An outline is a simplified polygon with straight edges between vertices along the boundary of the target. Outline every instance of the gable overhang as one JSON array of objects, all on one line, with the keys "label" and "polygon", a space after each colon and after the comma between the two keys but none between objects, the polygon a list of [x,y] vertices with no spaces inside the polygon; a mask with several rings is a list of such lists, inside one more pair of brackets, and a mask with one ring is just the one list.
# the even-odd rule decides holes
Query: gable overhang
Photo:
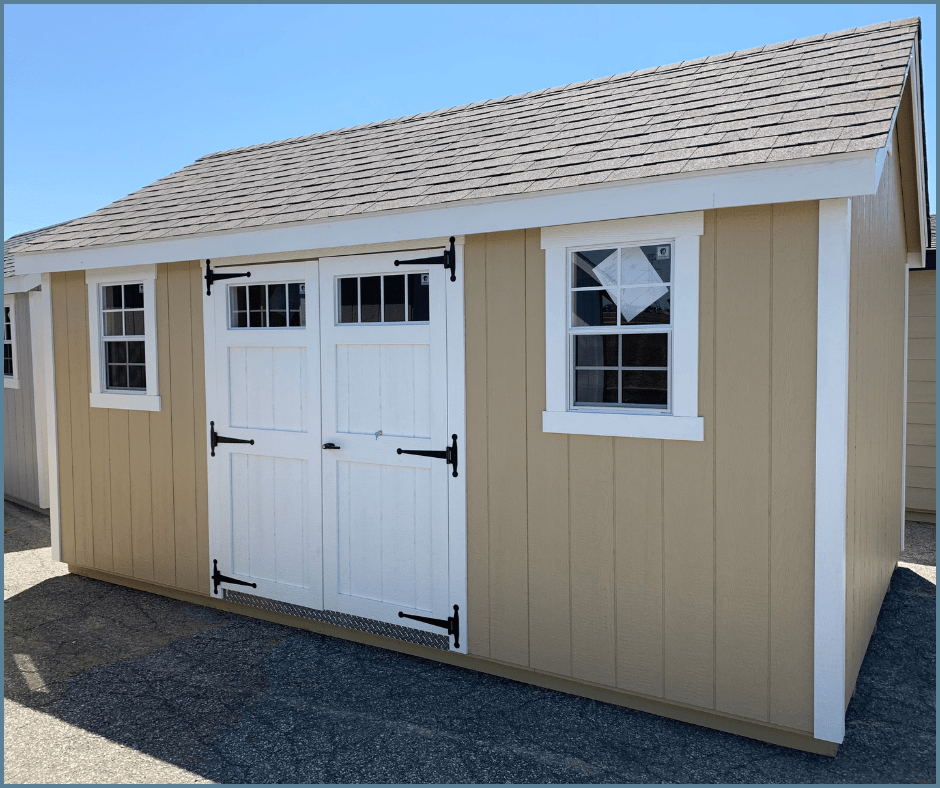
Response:
[{"label": "gable overhang", "polygon": [[41,284],[41,275],[37,273],[33,274],[25,274],[5,276],[3,282],[4,294],[25,293],[39,288]]},{"label": "gable overhang", "polygon": [[539,193],[468,200],[453,204],[336,218],[302,223],[103,246],[65,250],[22,252],[15,254],[18,273],[46,273],[203,259],[233,258],[402,242],[451,235],[463,235],[748,205],[779,203],[875,194],[885,151],[881,149],[667,176]]}]

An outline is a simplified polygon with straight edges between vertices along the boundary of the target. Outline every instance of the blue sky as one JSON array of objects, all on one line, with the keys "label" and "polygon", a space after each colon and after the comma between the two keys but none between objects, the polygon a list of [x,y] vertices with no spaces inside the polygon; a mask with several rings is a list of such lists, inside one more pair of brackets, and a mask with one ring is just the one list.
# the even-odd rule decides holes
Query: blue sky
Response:
[{"label": "blue sky", "polygon": [[391,118],[904,17],[921,16],[931,207],[936,208],[935,140],[936,5],[846,5],[485,5],[339,6],[169,5],[5,5],[4,10],[4,237],[89,213],[188,164],[206,153]]}]

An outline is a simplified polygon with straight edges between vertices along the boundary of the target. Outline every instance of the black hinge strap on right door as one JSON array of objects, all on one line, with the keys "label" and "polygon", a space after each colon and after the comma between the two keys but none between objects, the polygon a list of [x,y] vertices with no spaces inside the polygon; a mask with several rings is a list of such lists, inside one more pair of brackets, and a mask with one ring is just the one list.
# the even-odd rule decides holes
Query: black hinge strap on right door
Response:
[{"label": "black hinge strap on right door", "polygon": [[213,564],[214,570],[211,579],[214,585],[213,590],[213,594],[218,594],[218,585],[223,582],[233,584],[248,586],[253,588],[257,588],[256,583],[249,582],[230,577],[223,575],[219,572],[216,559],[214,559]]},{"label": "black hinge strap on right door", "polygon": [[448,634],[454,636],[454,648],[459,648],[459,608],[457,604],[453,605],[454,615],[446,619],[437,619],[398,612],[398,617],[411,619],[446,629]]},{"label": "black hinge strap on right door", "polygon": [[395,260],[393,265],[429,265],[442,264],[445,268],[450,270],[451,274],[450,279],[452,282],[456,281],[456,262],[455,237],[450,237],[450,249],[445,249],[443,255],[439,256],[407,260]]},{"label": "black hinge strap on right door", "polygon": [[206,296],[211,295],[211,286],[216,281],[236,278],[251,277],[251,272],[235,273],[217,273],[211,269],[210,260],[206,259],[206,273],[204,278],[206,282]]},{"label": "black hinge strap on right door", "polygon": [[223,443],[236,444],[240,443],[254,445],[254,439],[249,440],[233,438],[228,437],[217,434],[214,429],[214,421],[210,421],[210,438],[211,456],[215,457],[215,450],[218,444]]},{"label": "black hinge strap on right door", "polygon": [[434,458],[445,459],[446,463],[452,465],[453,469],[452,476],[457,477],[458,458],[457,435],[453,433],[452,438],[452,446],[442,451],[430,450],[404,450],[400,448],[397,449],[397,454],[404,454],[429,457]]}]

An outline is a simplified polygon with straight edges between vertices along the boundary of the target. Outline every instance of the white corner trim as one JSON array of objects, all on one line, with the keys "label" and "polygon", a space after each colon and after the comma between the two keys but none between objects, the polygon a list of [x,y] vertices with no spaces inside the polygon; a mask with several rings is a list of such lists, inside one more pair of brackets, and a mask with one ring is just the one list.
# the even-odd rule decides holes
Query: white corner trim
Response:
[{"label": "white corner trim", "polygon": [[648,414],[594,413],[579,411],[542,411],[542,432],[553,433],[642,438],[667,440],[704,441],[704,418],[672,416],[667,414]]},{"label": "white corner trim", "polygon": [[15,389],[20,389],[19,379],[16,377],[12,377],[4,376],[4,388]]},{"label": "white corner trim", "polygon": [[704,232],[704,211],[699,211],[687,212],[571,224],[541,228],[541,249],[599,244],[626,244],[637,243],[651,239],[680,236],[701,236]]},{"label": "white corner trim", "polygon": [[906,266],[909,270],[926,269],[926,248],[924,248],[919,252],[908,252]]},{"label": "white corner trim", "polygon": [[501,231],[739,206],[875,194],[876,186],[876,151],[862,151],[784,162],[740,166],[719,170],[645,178],[638,180],[492,198],[472,199],[449,205],[403,209],[259,229],[209,233],[169,239],[57,251],[17,252],[17,269],[24,273],[95,269],[199,259],[272,254],[305,250],[413,241],[422,238]]},{"label": "white corner trim", "polygon": [[[46,450],[48,474],[48,485],[51,540],[51,556],[54,561],[62,561],[61,538],[59,475],[58,468],[57,418],[55,383],[55,366],[53,336],[53,314],[52,307],[51,274],[42,274],[41,309],[37,317],[41,322],[41,362],[44,367],[44,385],[46,428]],[[34,348],[34,358],[38,354]]]},{"label": "white corner trim", "polygon": [[107,392],[103,393],[90,392],[90,407],[127,410],[135,410],[157,412],[161,411],[161,397],[157,395]]},{"label": "white corner trim", "polygon": [[46,403],[45,366],[43,359],[43,305],[41,291],[33,290],[28,293],[28,304],[30,319],[31,350],[33,361],[33,389],[37,474],[39,501],[40,508],[47,509],[49,504],[48,450]]},{"label": "white corner trim", "polygon": [[819,207],[816,428],[814,636],[814,738],[841,744],[845,735],[846,586],[847,467],[848,457],[848,393],[850,312],[851,198],[820,200]]},{"label": "white corner trim", "polygon": [[41,274],[34,274],[24,275],[16,275],[3,278],[4,294],[11,294],[28,292],[39,287],[41,282]]}]

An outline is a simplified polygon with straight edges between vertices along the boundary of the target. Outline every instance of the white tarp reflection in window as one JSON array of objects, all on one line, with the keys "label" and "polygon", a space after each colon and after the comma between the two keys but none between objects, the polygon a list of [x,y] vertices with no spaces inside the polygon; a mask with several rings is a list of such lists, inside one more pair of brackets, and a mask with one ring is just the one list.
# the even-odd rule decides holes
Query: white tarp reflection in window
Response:
[{"label": "white tarp reflection in window", "polygon": [[[611,255],[593,268],[579,255],[574,255],[577,265],[598,280],[607,290],[608,297],[615,303],[624,320],[628,323],[660,298],[668,293],[668,287],[661,284],[662,278],[639,247],[621,249],[622,260],[621,285],[630,288],[625,290],[619,290],[617,279],[617,256],[616,252]],[[648,283],[653,286],[647,287],[634,287]]]}]

